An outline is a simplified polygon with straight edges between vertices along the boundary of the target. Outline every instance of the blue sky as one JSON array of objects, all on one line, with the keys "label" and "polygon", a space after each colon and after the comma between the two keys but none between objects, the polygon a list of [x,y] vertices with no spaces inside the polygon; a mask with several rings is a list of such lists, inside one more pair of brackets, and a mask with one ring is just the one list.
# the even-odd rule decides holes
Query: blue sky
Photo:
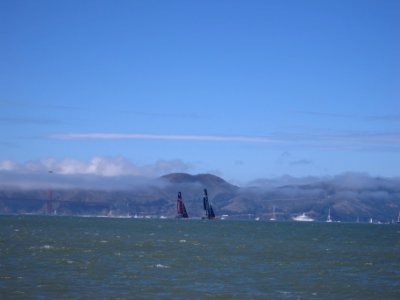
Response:
[{"label": "blue sky", "polygon": [[0,0],[0,172],[38,172],[50,168],[62,174],[127,175],[157,176],[174,171],[197,173],[211,172],[232,181],[245,182],[252,179],[279,176],[335,175],[344,172],[365,172],[374,176],[400,176],[400,1],[395,1],[90,1],[14,1]]}]

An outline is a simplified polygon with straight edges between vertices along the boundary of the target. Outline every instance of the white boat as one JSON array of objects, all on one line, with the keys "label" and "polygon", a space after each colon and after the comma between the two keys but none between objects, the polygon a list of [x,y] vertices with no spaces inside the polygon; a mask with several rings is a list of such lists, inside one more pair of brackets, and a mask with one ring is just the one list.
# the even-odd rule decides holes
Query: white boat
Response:
[{"label": "white boat", "polygon": [[226,214],[224,214],[221,216],[221,220],[224,220],[230,216]]},{"label": "white boat", "polygon": [[310,222],[314,221],[314,219],[308,216],[304,213],[302,213],[302,214],[292,218],[295,221],[303,221]]},{"label": "white boat", "polygon": [[275,206],[273,206],[273,212],[272,217],[268,220],[272,221],[276,221],[275,210]]},{"label": "white boat", "polygon": [[330,207],[328,213],[328,214],[326,222],[330,222],[328,223],[332,222],[330,211]]}]

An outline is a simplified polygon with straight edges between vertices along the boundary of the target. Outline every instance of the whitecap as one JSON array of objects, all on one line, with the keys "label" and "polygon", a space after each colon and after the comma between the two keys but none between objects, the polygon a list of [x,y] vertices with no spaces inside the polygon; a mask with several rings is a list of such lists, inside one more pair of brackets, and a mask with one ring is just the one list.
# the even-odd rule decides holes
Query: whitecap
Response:
[{"label": "whitecap", "polygon": [[179,240],[180,243],[186,243],[186,240],[182,239],[183,240]]},{"label": "whitecap", "polygon": [[18,290],[13,293],[17,294],[21,294],[21,295],[26,293],[23,291],[18,291]]},{"label": "whitecap", "polygon": [[55,248],[54,247],[47,244],[42,246],[41,245],[40,249],[46,249],[47,250]]},{"label": "whitecap", "polygon": [[293,293],[289,291],[278,291],[278,293],[285,295],[289,295]]},{"label": "whitecap", "polygon": [[169,266],[160,264],[156,264],[155,267],[158,268],[171,268]]}]

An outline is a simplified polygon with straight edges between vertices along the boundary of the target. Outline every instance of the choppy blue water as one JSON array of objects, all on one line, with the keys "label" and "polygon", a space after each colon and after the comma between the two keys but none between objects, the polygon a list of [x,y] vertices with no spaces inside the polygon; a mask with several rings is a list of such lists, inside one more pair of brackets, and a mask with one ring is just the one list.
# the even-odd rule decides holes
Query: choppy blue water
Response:
[{"label": "choppy blue water", "polygon": [[235,221],[163,220],[22,216],[0,216],[0,294],[3,299],[29,298],[40,299],[80,298],[173,299],[389,299],[400,299],[400,225],[274,222]]}]

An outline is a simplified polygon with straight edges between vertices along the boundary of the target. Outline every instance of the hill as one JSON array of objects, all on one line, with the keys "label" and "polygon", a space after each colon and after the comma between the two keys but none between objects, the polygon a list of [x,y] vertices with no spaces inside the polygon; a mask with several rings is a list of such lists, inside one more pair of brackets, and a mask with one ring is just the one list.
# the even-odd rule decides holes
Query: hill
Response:
[{"label": "hill", "polygon": [[190,217],[199,217],[203,215],[202,200],[204,187],[208,189],[209,197],[218,215],[226,214],[234,218],[251,218],[256,216],[266,219],[271,217],[273,207],[276,206],[276,215],[279,220],[289,220],[294,216],[304,212],[317,220],[324,221],[330,207],[333,220],[350,221],[358,220],[367,222],[370,218],[383,222],[389,222],[397,218],[400,208],[400,179],[375,178],[358,174],[346,174],[330,178],[291,179],[286,176],[281,182],[279,178],[273,180],[257,180],[247,187],[240,187],[230,184],[220,177],[210,174],[204,174],[192,175],[184,173],[172,173],[139,185],[132,185],[130,189],[110,190],[88,189],[54,189],[50,191],[43,189],[35,189],[26,190],[6,188],[0,189],[0,214],[52,214],[56,213],[60,215],[116,215],[120,216],[137,215],[149,215],[174,217],[177,193],[181,192]]}]

